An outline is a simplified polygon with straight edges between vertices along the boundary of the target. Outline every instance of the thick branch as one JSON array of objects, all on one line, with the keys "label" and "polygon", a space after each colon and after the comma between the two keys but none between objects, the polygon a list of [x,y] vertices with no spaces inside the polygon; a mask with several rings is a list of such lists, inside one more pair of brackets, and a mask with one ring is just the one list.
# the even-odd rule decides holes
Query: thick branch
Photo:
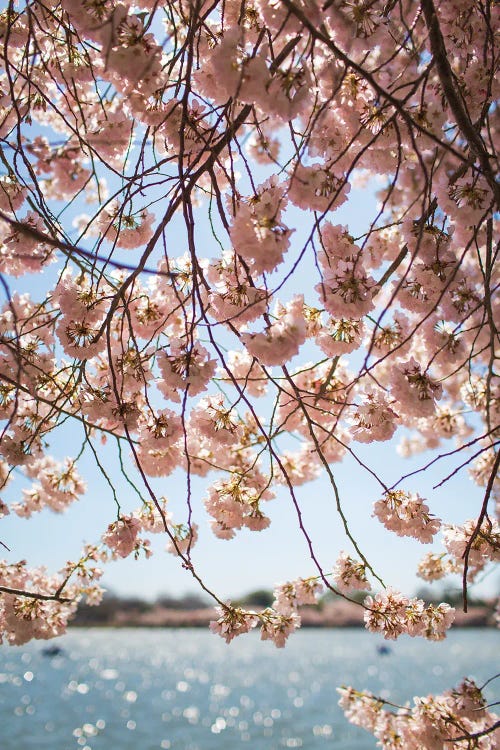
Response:
[{"label": "thick branch", "polygon": [[463,610],[467,613],[467,578],[469,558],[473,543],[479,534],[483,521],[486,517],[488,504],[494,483],[497,477],[500,465],[500,450],[496,455],[496,457],[490,475],[486,489],[484,498],[480,514],[478,518],[476,526],[468,542],[463,555],[464,563],[463,579],[462,583],[463,599]]},{"label": "thick branch", "polygon": [[421,0],[421,4],[429,34],[429,40],[432,54],[437,69],[443,92],[455,119],[457,125],[468,144],[470,149],[478,159],[484,176],[493,192],[497,206],[500,205],[500,186],[497,182],[490,162],[490,158],[480,134],[475,128],[468,115],[458,92],[455,87],[455,79],[448,58],[447,52],[434,5],[432,0]]},{"label": "thick branch", "polygon": [[463,741],[469,741],[473,740],[478,739],[492,733],[500,727],[500,721],[498,721],[493,724],[485,729],[478,732],[464,735],[443,740],[443,742],[452,743]]},{"label": "thick branch", "polygon": [[57,601],[63,603],[69,603],[74,601],[68,598],[62,597],[58,593],[50,595],[51,594],[44,594],[36,592],[30,592],[0,585],[0,592],[17,596],[35,599],[45,601]]}]

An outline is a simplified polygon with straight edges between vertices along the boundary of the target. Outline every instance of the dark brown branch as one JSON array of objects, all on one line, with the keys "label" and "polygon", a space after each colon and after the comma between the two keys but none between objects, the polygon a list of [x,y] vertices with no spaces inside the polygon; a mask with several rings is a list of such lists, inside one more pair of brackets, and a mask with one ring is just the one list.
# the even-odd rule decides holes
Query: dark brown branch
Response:
[{"label": "dark brown branch", "polygon": [[74,600],[60,596],[58,592],[54,594],[44,594],[36,592],[30,592],[0,585],[0,592],[13,595],[44,601],[57,601],[63,603],[69,603],[74,601]]},{"label": "dark brown branch", "polygon": [[[42,243],[66,253],[71,257],[75,255],[83,257],[83,258],[108,264],[115,268],[134,271],[136,266],[112,259],[99,256],[92,252],[76,246],[59,239],[54,238],[24,223],[14,219],[0,210],[0,218],[11,226],[14,230],[27,235],[37,240]],[[142,272],[149,274],[160,276],[175,277],[177,274],[143,267]],[[16,257],[23,257],[18,252]]]},{"label": "dark brown branch", "polygon": [[447,739],[443,739],[443,742],[454,743],[460,741],[465,741],[477,739],[490,734],[500,727],[500,721],[498,721],[485,729],[475,733],[467,734],[460,736]]},{"label": "dark brown branch", "polygon": [[490,475],[486,489],[481,511],[475,528],[468,542],[463,555],[464,563],[464,567],[462,584],[463,600],[463,610],[467,613],[467,578],[469,558],[473,543],[479,534],[483,521],[487,514],[487,507],[494,483],[497,477],[500,464],[500,450],[496,455],[496,457]]},{"label": "dark brown branch", "polygon": [[447,52],[434,5],[433,0],[421,0],[421,5],[429,35],[429,40],[432,54],[437,69],[443,92],[453,114],[457,125],[472,151],[479,161],[483,175],[492,189],[498,207],[500,204],[500,186],[497,182],[490,161],[490,157],[479,133],[471,121],[460,97],[455,87],[455,80],[448,57]]}]

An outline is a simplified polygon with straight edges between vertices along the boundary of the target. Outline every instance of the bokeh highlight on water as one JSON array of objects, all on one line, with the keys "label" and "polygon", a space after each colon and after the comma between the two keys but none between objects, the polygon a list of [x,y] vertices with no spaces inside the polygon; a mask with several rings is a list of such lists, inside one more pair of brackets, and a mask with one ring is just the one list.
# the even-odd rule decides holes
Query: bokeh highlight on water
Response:
[{"label": "bokeh highlight on water", "polygon": [[[459,683],[464,676],[474,676],[481,685],[498,670],[498,632],[493,630],[453,630],[444,643],[435,644],[405,637],[391,646],[390,654],[380,654],[378,647],[384,643],[378,636],[359,630],[305,630],[295,634],[283,651],[260,641],[255,633],[235,641],[229,646],[206,630],[150,630],[137,628],[78,630],[49,643],[31,643],[19,648],[0,647],[0,746],[2,750],[168,750],[232,750],[239,747],[254,750],[309,749],[368,750],[377,747],[373,737],[347,723],[337,705],[336,687],[344,683],[367,689],[398,704],[416,695],[440,692]],[[498,681],[492,681],[486,692],[489,701],[500,698]],[[51,655],[43,652],[57,644],[62,653]]]}]

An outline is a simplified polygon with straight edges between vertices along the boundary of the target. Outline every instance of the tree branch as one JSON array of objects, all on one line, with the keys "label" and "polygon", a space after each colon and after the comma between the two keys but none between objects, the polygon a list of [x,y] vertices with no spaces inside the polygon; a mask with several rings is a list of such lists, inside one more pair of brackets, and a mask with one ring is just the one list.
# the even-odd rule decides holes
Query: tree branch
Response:
[{"label": "tree branch", "polygon": [[460,96],[455,87],[455,78],[450,63],[434,5],[433,0],[421,0],[421,5],[429,35],[429,39],[431,50],[437,69],[443,92],[455,119],[457,125],[472,151],[479,161],[483,175],[492,189],[496,204],[500,206],[500,186],[496,180],[490,161],[490,156],[480,135],[470,119]]}]

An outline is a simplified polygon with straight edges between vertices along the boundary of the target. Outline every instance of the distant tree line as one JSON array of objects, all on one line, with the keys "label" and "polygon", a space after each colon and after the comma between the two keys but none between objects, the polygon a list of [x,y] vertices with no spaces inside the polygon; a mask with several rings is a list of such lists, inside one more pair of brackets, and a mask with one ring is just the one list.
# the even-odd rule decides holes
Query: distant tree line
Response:
[{"label": "distant tree line", "polygon": [[[80,606],[72,624],[79,626],[92,625],[104,625],[111,624],[116,618],[117,612],[131,616],[143,614],[159,608],[168,610],[191,611],[210,607],[210,602],[204,597],[195,593],[187,593],[177,596],[170,594],[162,594],[154,600],[143,599],[139,597],[122,596],[110,591],[104,595],[101,606],[97,607],[86,605]],[[259,609],[271,606],[274,598],[273,591],[266,589],[256,589],[233,601],[235,606],[248,607]],[[461,593],[459,589],[446,589],[440,592],[436,592],[428,587],[420,587],[416,595],[433,605],[444,597],[453,604],[460,602]],[[314,606],[320,610],[330,603],[342,598],[332,592],[327,592]],[[470,599],[470,606],[491,606],[491,601],[477,596]],[[368,592],[360,591],[355,593],[361,602]]]}]

